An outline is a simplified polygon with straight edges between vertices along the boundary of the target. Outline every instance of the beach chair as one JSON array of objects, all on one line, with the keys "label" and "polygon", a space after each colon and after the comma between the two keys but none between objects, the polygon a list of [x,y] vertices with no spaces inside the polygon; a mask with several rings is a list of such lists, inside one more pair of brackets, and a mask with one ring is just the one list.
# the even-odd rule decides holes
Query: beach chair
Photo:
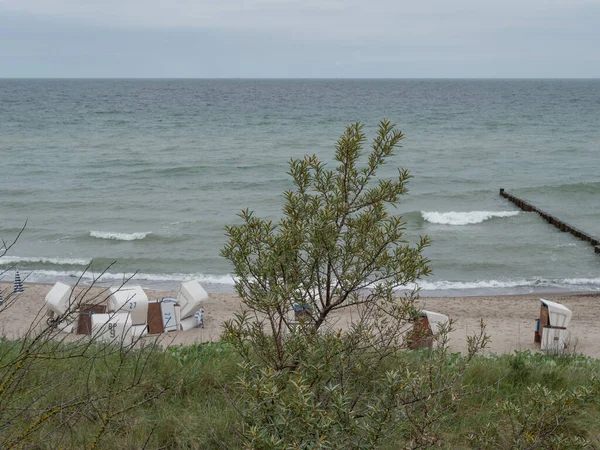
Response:
[{"label": "beach chair", "polygon": [[132,337],[133,327],[131,319],[131,314],[128,312],[118,312],[109,314],[93,314],[91,317],[91,338],[96,341],[106,343],[129,345],[132,341]]},{"label": "beach chair", "polygon": [[311,312],[311,307],[309,304],[305,304],[293,303],[292,308],[288,310],[286,319],[290,329],[295,330],[302,325],[306,325],[313,322],[313,318]]},{"label": "beach chair", "polygon": [[89,335],[92,331],[92,316],[95,314],[104,314],[106,311],[106,305],[102,304],[82,304],[80,307],[76,330],[77,334],[85,334]]},{"label": "beach chair", "polygon": [[446,326],[449,322],[448,316],[438,313],[426,310],[420,310],[414,323],[413,328],[407,335],[407,340],[408,348],[412,349],[433,348],[434,339],[439,333],[441,327]]},{"label": "beach chair", "polygon": [[181,331],[187,331],[197,327],[197,323],[196,318],[193,316],[181,320],[179,325]]},{"label": "beach chair", "polygon": [[64,315],[68,311],[71,306],[70,302],[72,293],[72,287],[59,281],[49,291],[45,298],[45,305],[47,309],[47,324],[50,326],[57,326],[66,332],[71,332],[74,326],[75,318],[70,318],[62,322],[64,323],[58,323],[59,317]]},{"label": "beach chair", "polygon": [[45,298],[45,304],[48,309],[58,315],[61,315],[65,313],[70,305],[69,304],[69,300],[71,296],[72,292],[72,287],[66,284],[59,282],[57,282],[49,291]]},{"label": "beach chair", "polygon": [[304,304],[294,303],[293,305],[295,321],[299,322],[303,320],[308,321],[312,321],[311,308],[310,304]]},{"label": "beach chair", "polygon": [[192,316],[201,308],[202,302],[208,299],[208,294],[197,280],[192,280],[187,282],[182,283],[177,298],[177,302],[181,308],[181,320]]},{"label": "beach chair", "polygon": [[132,343],[136,342],[140,339],[148,334],[148,325],[144,324],[142,325],[132,325],[131,328],[131,335]]},{"label": "beach chair", "polygon": [[534,338],[534,342],[540,345],[540,350],[547,351],[562,351],[567,347],[568,339],[567,328],[570,322],[572,316],[572,312],[568,308],[561,304],[543,299],[540,299],[541,303],[540,312],[540,318],[537,320]]},{"label": "beach chair", "polygon": [[147,323],[148,325],[148,334],[160,334],[164,332],[164,328],[162,311],[161,306],[161,300],[153,300],[148,303]]},{"label": "beach chair", "polygon": [[176,298],[167,297],[162,299],[160,303],[161,307],[162,318],[163,324],[163,330],[166,332],[179,330],[180,325],[177,320],[177,316],[175,310],[176,305],[178,304]]},{"label": "beach chair", "polygon": [[182,331],[187,331],[197,327],[204,328],[204,309],[200,308],[193,316],[185,318],[180,320],[179,325],[179,329]]},{"label": "beach chair", "polygon": [[134,285],[130,286],[110,287],[111,294],[108,301],[108,311],[113,312],[131,312],[131,320],[133,325],[144,325],[147,323],[148,307],[148,297],[140,285]]}]

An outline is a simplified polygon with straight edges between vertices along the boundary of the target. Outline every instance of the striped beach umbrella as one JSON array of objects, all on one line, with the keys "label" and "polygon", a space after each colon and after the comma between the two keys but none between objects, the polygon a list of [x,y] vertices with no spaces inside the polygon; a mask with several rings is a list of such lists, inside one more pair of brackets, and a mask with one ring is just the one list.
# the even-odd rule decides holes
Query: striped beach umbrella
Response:
[{"label": "striped beach umbrella", "polygon": [[15,275],[14,286],[13,293],[23,293],[24,291],[23,283],[22,283],[19,272],[20,271],[16,270]]}]

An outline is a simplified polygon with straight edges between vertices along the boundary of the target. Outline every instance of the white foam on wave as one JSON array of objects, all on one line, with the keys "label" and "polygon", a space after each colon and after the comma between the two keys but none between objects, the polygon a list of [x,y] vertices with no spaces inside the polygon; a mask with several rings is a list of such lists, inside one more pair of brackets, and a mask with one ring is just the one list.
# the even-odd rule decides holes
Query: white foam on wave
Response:
[{"label": "white foam on wave", "polygon": [[124,241],[128,241],[139,240],[143,239],[153,232],[146,232],[126,233],[112,232],[94,231],[90,231],[90,236],[95,238],[102,239],[108,239]]},{"label": "white foam on wave", "polygon": [[40,263],[44,264],[65,265],[79,265],[86,266],[92,261],[90,260],[73,258],[57,258],[35,257],[4,256],[0,260],[0,265],[9,265],[21,263]]},{"label": "white foam on wave", "polygon": [[600,278],[574,278],[572,279],[565,279],[559,280],[559,283],[567,285],[600,285]]},{"label": "white foam on wave", "polygon": [[171,228],[175,227],[176,228],[183,225],[198,223],[197,222],[196,220],[182,220],[184,221],[179,221],[171,222],[165,225],[163,225],[163,228]]},{"label": "white foam on wave", "polygon": [[[457,281],[442,280],[438,281],[422,281],[397,288],[396,291],[411,290],[419,286],[424,291],[456,291],[483,290],[497,290],[501,292],[508,289],[523,288],[536,288],[599,291],[600,287],[600,278],[579,278],[547,279],[539,277],[528,279]],[[82,279],[87,283],[91,281],[108,282],[140,281],[169,283],[195,280],[207,284],[233,287],[237,278],[229,274],[224,275],[195,273],[154,274],[148,273],[106,273],[101,276],[98,272],[75,270],[60,271],[54,270],[33,270],[22,272],[22,277],[26,277],[29,282],[47,282],[59,279]],[[11,280],[14,274],[5,273],[2,279]]]},{"label": "white foam on wave", "polygon": [[421,211],[421,214],[424,220],[433,224],[454,225],[465,225],[481,223],[487,220],[494,218],[512,217],[518,215],[520,211],[480,211],[458,212],[453,211],[447,212],[435,212]]},{"label": "white foam on wave", "polygon": [[131,279],[131,281],[149,281],[158,282],[181,281],[197,280],[202,283],[233,286],[235,282],[234,276],[228,274],[224,275],[183,273],[165,274],[135,273],[108,273],[101,274],[97,272],[77,270],[64,271],[48,270],[31,270],[29,281],[46,281],[58,278],[80,278],[87,281],[95,280],[100,282],[111,281],[126,281]]},{"label": "white foam on wave", "polygon": [[433,282],[421,281],[417,283],[398,288],[397,290],[411,290],[418,286],[423,290],[430,291],[435,291],[483,289],[502,289],[528,287],[561,288],[577,286],[583,288],[600,289],[600,278],[581,278],[559,279],[532,278],[532,279],[496,280],[456,281],[452,281],[442,280]]}]

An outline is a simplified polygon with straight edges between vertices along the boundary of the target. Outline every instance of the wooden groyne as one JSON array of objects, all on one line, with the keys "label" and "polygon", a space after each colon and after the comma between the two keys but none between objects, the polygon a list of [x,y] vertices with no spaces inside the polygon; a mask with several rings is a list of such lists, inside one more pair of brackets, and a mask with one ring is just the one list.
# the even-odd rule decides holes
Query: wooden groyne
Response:
[{"label": "wooden groyne", "polygon": [[544,211],[538,208],[530,203],[519,198],[507,192],[501,187],[500,192],[501,196],[511,201],[524,211],[535,212],[537,213],[549,223],[564,232],[568,232],[580,239],[587,242],[594,247],[595,253],[600,253],[600,239],[597,238],[583,231],[578,229],[571,225]]}]

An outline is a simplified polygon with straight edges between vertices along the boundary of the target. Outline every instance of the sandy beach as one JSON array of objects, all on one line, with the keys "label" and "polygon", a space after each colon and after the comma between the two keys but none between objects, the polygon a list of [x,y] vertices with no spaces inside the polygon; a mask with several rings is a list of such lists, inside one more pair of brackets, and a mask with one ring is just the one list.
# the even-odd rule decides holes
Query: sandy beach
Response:
[{"label": "sandy beach", "polygon": [[[453,351],[465,351],[467,335],[478,329],[480,319],[484,320],[491,339],[487,353],[508,353],[518,350],[538,350],[533,341],[535,320],[539,315],[540,295],[520,295],[512,296],[421,298],[419,303],[423,308],[445,314],[455,320],[455,329],[450,335],[450,346]],[[571,350],[589,356],[600,358],[600,293],[564,293],[562,294],[543,294],[544,298],[562,303],[573,311],[573,316],[569,327]],[[184,332],[171,332],[163,335],[163,342],[169,345],[191,344],[219,340],[222,329],[222,325],[225,321],[233,318],[236,312],[240,311],[241,305],[239,297],[233,294],[211,294],[204,305],[205,313],[205,328],[198,328]],[[26,284],[24,293],[18,296],[17,305],[0,312],[0,334],[8,338],[16,338],[23,335],[40,312],[44,314],[44,299],[51,286],[43,284]],[[176,292],[156,291],[147,290],[148,298],[155,299],[171,296],[176,296]],[[341,323],[352,319],[349,312],[340,315]],[[11,286],[4,284],[1,289],[10,289]],[[101,292],[97,287],[90,294]]]}]

